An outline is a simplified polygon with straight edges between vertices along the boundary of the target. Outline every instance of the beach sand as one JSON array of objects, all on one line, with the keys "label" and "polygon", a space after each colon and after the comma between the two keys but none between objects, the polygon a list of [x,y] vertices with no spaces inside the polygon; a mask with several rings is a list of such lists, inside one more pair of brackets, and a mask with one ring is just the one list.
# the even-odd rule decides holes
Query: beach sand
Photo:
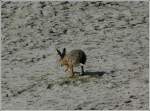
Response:
[{"label": "beach sand", "polygon": [[[34,2],[30,1],[22,2],[1,2],[1,30],[2,34],[1,41],[2,45],[1,50],[1,67],[2,71],[1,75],[2,97],[2,109],[9,110],[60,110],[72,110],[76,109],[81,110],[81,109],[88,110],[107,110],[111,109],[116,110],[148,110],[149,102],[149,40],[149,22],[148,24],[149,16],[149,9],[148,2],[144,1],[138,2],[83,2],[49,2],[51,1],[43,2]],[[76,78],[69,78],[69,74],[64,71],[64,67],[60,67],[57,61],[58,59],[56,48],[61,50],[65,47],[68,52],[74,49],[83,49],[87,55],[87,61],[85,67],[85,75],[81,76],[79,75],[80,67],[75,67],[76,74]]]}]

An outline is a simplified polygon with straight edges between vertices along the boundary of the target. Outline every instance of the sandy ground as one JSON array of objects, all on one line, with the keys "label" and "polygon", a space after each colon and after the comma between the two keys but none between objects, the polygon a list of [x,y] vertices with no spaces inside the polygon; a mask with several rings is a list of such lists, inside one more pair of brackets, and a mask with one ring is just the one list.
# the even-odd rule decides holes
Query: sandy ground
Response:
[{"label": "sandy ground", "polygon": [[[148,20],[149,18],[148,2],[2,2],[1,11],[2,27],[2,57],[1,55],[2,63],[2,109],[14,109],[12,110],[23,109],[25,110],[30,109],[34,110],[55,109],[87,109],[96,109],[101,110],[105,109],[128,110],[135,109],[144,110],[148,109],[149,101],[149,92],[148,88],[149,80],[148,70],[149,64],[148,60],[149,44]],[[85,51],[87,55],[87,62],[85,68],[86,74],[83,76],[79,76],[80,67],[76,67],[76,78],[68,78],[69,74],[64,72],[64,68],[59,66],[56,61],[58,57],[55,48],[63,49],[65,46],[68,52],[74,49],[81,49]]]}]

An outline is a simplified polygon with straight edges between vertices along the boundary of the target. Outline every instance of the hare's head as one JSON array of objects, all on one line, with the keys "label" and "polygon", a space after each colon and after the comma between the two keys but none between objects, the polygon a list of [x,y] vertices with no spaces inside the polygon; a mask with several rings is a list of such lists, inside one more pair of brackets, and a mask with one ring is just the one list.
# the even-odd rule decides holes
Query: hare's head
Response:
[{"label": "hare's head", "polygon": [[64,65],[64,58],[66,54],[66,48],[64,48],[62,52],[62,54],[57,48],[56,50],[59,56],[60,57],[58,61],[61,66]]}]

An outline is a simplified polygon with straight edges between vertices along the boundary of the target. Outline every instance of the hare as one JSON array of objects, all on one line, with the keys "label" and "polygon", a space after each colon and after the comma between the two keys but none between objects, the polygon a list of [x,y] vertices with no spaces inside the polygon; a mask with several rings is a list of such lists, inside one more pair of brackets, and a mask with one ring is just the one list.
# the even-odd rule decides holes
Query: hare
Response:
[{"label": "hare", "polygon": [[74,50],[73,50],[67,54],[66,53],[66,48],[64,48],[62,53],[57,49],[56,49],[59,56],[60,56],[59,63],[62,65],[60,66],[64,65],[66,67],[65,72],[69,70],[70,70],[71,76],[72,78],[74,76],[74,72],[73,68],[79,65],[81,65],[81,73],[84,74],[84,67],[83,66],[86,62],[86,57],[87,59],[85,52],[80,49]]}]

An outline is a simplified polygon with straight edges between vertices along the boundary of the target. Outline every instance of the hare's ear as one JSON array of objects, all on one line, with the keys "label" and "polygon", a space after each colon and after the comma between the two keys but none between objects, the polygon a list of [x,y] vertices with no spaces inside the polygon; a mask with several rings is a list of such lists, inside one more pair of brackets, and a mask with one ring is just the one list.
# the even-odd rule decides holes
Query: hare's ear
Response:
[{"label": "hare's ear", "polygon": [[62,56],[66,55],[66,48],[64,48],[62,54]]},{"label": "hare's ear", "polygon": [[56,50],[59,56],[60,55],[61,57],[61,52],[57,49]]}]

